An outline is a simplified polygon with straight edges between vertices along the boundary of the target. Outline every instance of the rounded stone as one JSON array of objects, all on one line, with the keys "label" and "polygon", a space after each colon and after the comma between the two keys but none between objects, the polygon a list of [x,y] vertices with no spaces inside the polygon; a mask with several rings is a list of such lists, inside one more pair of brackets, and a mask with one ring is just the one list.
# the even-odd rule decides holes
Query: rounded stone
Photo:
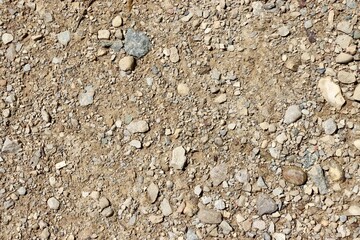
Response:
[{"label": "rounded stone", "polygon": [[336,163],[332,164],[329,168],[329,170],[328,172],[331,180],[334,181],[344,181],[345,177],[343,169]]},{"label": "rounded stone", "polygon": [[112,26],[115,27],[119,27],[123,24],[123,20],[120,16],[116,16],[112,21]]},{"label": "rounded stone", "polygon": [[127,56],[123,58],[119,61],[119,66],[122,71],[133,71],[135,67],[135,61],[134,57],[130,56]]},{"label": "rounded stone", "polygon": [[60,202],[54,197],[52,197],[48,199],[47,202],[48,205],[50,209],[58,210],[60,206]]},{"label": "rounded stone", "polygon": [[189,86],[188,88],[187,84],[179,84],[177,88],[177,91],[179,95],[184,96],[188,95],[189,93]]},{"label": "rounded stone", "polygon": [[2,36],[2,41],[4,44],[8,44],[12,42],[14,38],[12,37],[14,36],[8,33],[4,33]]},{"label": "rounded stone", "polygon": [[307,180],[307,175],[300,167],[294,166],[284,166],[282,169],[283,178],[288,182],[298,186],[305,184]]}]

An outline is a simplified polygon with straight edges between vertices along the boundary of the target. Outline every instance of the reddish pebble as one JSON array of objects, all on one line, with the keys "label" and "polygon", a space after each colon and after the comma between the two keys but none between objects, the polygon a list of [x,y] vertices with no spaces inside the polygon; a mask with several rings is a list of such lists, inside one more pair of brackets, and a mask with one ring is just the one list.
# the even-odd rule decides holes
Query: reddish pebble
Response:
[{"label": "reddish pebble", "polygon": [[284,166],[282,170],[283,178],[288,182],[299,186],[305,184],[307,180],[307,175],[300,167],[294,166]]}]

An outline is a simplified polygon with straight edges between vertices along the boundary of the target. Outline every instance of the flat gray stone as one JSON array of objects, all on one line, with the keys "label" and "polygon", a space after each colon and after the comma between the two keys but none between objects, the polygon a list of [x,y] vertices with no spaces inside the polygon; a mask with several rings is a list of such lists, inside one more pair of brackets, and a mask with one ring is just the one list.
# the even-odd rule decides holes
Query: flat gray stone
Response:
[{"label": "flat gray stone", "polygon": [[302,115],[300,107],[297,105],[293,105],[289,106],[285,113],[284,119],[284,123],[287,124],[293,123],[294,122],[301,118]]},{"label": "flat gray stone", "polygon": [[125,36],[125,42],[124,47],[125,51],[127,54],[135,57],[140,58],[144,56],[149,52],[151,47],[151,43],[149,39],[145,33],[141,32],[134,31],[133,29],[128,29],[128,30]]},{"label": "flat gray stone", "polygon": [[267,214],[271,214],[277,211],[278,209],[278,207],[275,201],[269,196],[265,194],[261,194],[258,196],[257,203],[257,211],[259,216],[261,216]]},{"label": "flat gray stone", "polygon": [[337,129],[337,125],[335,121],[333,121],[335,120],[331,118],[329,119],[328,119],[322,123],[322,124],[325,134],[330,135],[334,134],[335,133]]},{"label": "flat gray stone", "polygon": [[94,88],[91,86],[86,86],[83,92],[79,94],[79,102],[80,106],[87,106],[92,104],[93,103],[93,99],[95,92]]},{"label": "flat gray stone", "polygon": [[61,42],[61,44],[66,46],[69,42],[71,38],[70,31],[63,31],[65,32],[60,32],[57,36],[57,38],[59,42],[60,44]]},{"label": "flat gray stone", "polygon": [[354,73],[350,72],[343,71],[339,71],[338,74],[338,80],[342,83],[347,84],[351,84],[356,82],[356,77]]},{"label": "flat gray stone", "polygon": [[199,210],[198,215],[199,220],[204,223],[211,224],[217,224],[221,223],[222,219],[222,215],[221,213],[214,210],[203,208]]},{"label": "flat gray stone", "polygon": [[1,152],[2,151],[4,153],[16,153],[20,151],[21,149],[20,143],[19,145],[16,141],[10,140],[7,136],[3,144]]},{"label": "flat gray stone", "polygon": [[52,197],[48,199],[47,202],[49,208],[51,209],[58,210],[60,206],[60,202],[54,197]]},{"label": "flat gray stone", "polygon": [[313,166],[308,173],[308,174],[318,189],[320,194],[326,194],[328,191],[328,189],[326,181],[323,170],[319,164],[317,164]]},{"label": "flat gray stone", "polygon": [[144,120],[140,120],[136,121],[132,121],[126,128],[128,131],[134,134],[135,133],[144,133],[150,130],[148,123]]}]

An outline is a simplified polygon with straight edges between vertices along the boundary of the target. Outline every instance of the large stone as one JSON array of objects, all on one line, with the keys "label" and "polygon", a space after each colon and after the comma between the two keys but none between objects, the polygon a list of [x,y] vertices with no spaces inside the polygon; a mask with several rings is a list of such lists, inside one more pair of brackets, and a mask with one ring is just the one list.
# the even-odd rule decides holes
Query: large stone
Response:
[{"label": "large stone", "polygon": [[307,175],[300,167],[294,166],[284,166],[282,170],[283,178],[288,182],[299,186],[305,184],[307,180]]},{"label": "large stone", "polygon": [[221,223],[222,219],[222,215],[221,213],[214,210],[202,208],[202,209],[199,210],[198,215],[199,220],[204,223],[213,224],[217,224]]},{"label": "large stone", "polygon": [[342,83],[346,84],[350,84],[356,82],[356,78],[354,73],[352,73],[344,71],[339,71],[338,74],[338,80]]},{"label": "large stone", "polygon": [[258,215],[263,216],[261,215],[267,214],[271,214],[277,211],[278,209],[278,207],[275,201],[269,196],[265,194],[261,194],[258,196],[257,203],[257,207]]},{"label": "large stone", "polygon": [[172,158],[170,162],[170,167],[173,167],[174,169],[181,170],[183,169],[186,163],[186,158],[185,153],[186,153],[185,149],[181,146],[174,148],[172,152]]},{"label": "large stone", "polygon": [[345,53],[340,53],[336,58],[336,60],[335,58],[336,63],[340,63],[345,64],[350,62],[353,61],[354,57],[352,55]]},{"label": "large stone", "polygon": [[331,77],[324,77],[319,80],[318,86],[322,95],[327,102],[338,109],[339,109],[345,104],[345,100],[342,94],[340,87],[335,83],[331,80]]},{"label": "large stone", "polygon": [[149,52],[151,47],[151,43],[149,39],[144,32],[137,32],[132,29],[128,29],[128,30],[125,36],[125,42],[124,46],[126,53],[130,55],[135,57],[140,58],[144,56]]}]

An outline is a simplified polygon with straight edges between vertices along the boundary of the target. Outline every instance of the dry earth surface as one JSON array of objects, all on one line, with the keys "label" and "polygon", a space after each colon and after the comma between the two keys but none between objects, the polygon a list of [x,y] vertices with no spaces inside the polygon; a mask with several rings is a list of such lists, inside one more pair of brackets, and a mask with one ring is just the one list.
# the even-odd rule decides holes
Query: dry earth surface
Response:
[{"label": "dry earth surface", "polygon": [[155,1],[75,0],[0,0],[0,140],[0,239],[176,239],[180,240],[215,239],[360,239],[360,71],[360,37],[359,2],[355,0],[279,0],[261,1],[239,0],[180,1],[170,0]]}]

